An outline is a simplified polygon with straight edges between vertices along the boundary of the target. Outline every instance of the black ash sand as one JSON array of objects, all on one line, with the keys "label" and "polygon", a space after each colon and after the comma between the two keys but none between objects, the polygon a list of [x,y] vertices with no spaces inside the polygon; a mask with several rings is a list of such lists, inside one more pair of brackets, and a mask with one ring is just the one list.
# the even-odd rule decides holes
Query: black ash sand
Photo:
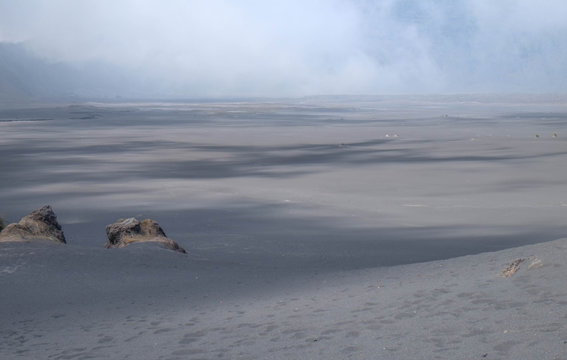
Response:
[{"label": "black ash sand", "polygon": [[[0,358],[135,358],[169,359],[252,358],[390,358],[394,359],[469,358],[560,358],[567,352],[565,326],[567,290],[563,274],[564,240],[567,229],[567,142],[562,136],[567,116],[564,98],[391,97],[387,98],[318,98],[293,101],[234,103],[103,104],[0,110],[0,212],[8,224],[47,203],[52,205],[65,232],[68,245],[0,244]],[[105,225],[133,215],[157,220],[169,236],[190,252],[184,255],[146,245],[105,250]],[[525,258],[518,272],[506,280],[499,273],[516,258]]]}]

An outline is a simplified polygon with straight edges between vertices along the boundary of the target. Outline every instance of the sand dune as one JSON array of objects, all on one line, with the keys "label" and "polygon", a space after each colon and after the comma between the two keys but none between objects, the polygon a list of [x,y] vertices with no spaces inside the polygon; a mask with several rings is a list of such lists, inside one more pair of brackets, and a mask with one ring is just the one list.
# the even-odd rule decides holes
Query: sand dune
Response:
[{"label": "sand dune", "polygon": [[[0,352],[1,358],[77,358],[209,359],[213,358],[280,359],[298,358],[361,359],[452,359],[508,359],[561,358],[567,351],[567,332],[565,328],[567,295],[563,270],[567,256],[567,238],[555,241],[496,252],[417,264],[319,274],[307,274],[284,279],[265,271],[219,264],[209,260],[194,259],[166,251],[141,247],[120,253],[82,249],[21,246],[3,247],[0,273],[2,317]],[[527,259],[509,279],[502,276],[502,271],[517,258]]]},{"label": "sand dune", "polygon": [[[566,118],[562,97],[375,97],[299,99],[279,102],[207,103],[99,104],[0,110],[0,213],[7,224],[46,204],[53,205],[68,242],[64,247],[38,243],[0,243],[0,358],[5,359],[472,359],[562,359],[567,352],[567,290],[563,271],[567,248],[566,225],[567,144],[561,130]],[[189,254],[182,254],[148,244],[135,244],[119,249],[104,249],[107,225],[120,218],[154,218]]]}]

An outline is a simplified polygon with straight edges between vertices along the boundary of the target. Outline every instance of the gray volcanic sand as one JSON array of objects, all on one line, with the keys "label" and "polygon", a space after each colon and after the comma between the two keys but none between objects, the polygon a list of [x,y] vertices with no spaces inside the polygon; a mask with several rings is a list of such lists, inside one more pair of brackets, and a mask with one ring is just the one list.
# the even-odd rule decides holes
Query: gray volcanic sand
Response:
[{"label": "gray volcanic sand", "polygon": [[[0,358],[51,359],[122,358],[146,359],[276,358],[509,359],[560,358],[567,353],[565,322],[567,291],[562,270],[566,249],[566,229],[567,144],[562,134],[567,114],[564,98],[558,97],[391,97],[317,98],[268,102],[97,104],[0,109],[0,214],[10,223],[45,204],[51,204],[70,244],[0,244]],[[131,216],[156,219],[168,235],[191,253],[186,256],[145,244],[110,250],[104,249],[106,224]],[[519,257],[528,258],[508,280],[499,275],[508,263]],[[537,257],[544,266],[526,270]]]}]

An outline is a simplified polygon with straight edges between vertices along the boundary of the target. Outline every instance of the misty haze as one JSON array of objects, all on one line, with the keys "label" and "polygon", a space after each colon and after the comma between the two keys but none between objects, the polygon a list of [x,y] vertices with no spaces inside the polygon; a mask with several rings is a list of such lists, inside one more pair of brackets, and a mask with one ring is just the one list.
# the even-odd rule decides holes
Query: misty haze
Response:
[{"label": "misty haze", "polygon": [[0,359],[560,359],[567,353],[567,284],[564,279],[567,235],[567,3],[556,1],[425,0],[190,1],[0,0]]}]

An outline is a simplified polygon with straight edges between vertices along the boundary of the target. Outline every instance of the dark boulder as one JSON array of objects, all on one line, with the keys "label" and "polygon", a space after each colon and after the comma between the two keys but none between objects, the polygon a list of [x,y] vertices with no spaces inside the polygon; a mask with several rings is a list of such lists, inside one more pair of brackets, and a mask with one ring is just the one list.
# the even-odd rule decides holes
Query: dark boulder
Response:
[{"label": "dark boulder", "polygon": [[120,220],[106,227],[107,241],[104,248],[121,248],[129,245],[133,243],[143,243],[150,242],[157,243],[165,247],[185,254],[187,252],[175,242],[167,237],[158,223],[150,219],[147,219],[140,221],[135,218],[129,218],[124,220]]},{"label": "dark boulder", "polygon": [[40,209],[36,210],[24,217],[17,223],[13,223],[6,226],[0,233],[0,242],[12,242],[25,241],[46,240],[65,244],[66,240],[64,234],[55,214],[50,206],[46,205]]}]

